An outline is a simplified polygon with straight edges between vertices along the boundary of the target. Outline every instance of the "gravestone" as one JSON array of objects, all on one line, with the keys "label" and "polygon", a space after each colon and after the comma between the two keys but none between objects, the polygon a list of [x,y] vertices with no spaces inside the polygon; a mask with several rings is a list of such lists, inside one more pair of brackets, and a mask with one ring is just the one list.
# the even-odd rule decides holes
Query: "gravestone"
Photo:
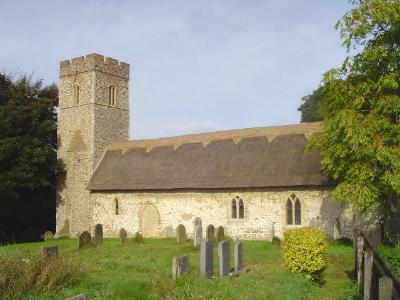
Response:
[{"label": "gravestone", "polygon": [[358,235],[357,240],[357,282],[360,287],[362,290],[364,278],[363,271],[363,265],[362,267],[363,262],[364,244],[364,238],[362,235]]},{"label": "gravestone", "polygon": [[127,240],[127,233],[125,229],[123,228],[121,228],[119,232],[119,235],[120,241],[122,245],[126,244]]},{"label": "gravestone", "polygon": [[229,274],[230,270],[230,255],[229,240],[225,240],[218,243],[218,249],[219,269],[219,274],[221,277],[226,276]]},{"label": "gravestone", "polygon": [[200,254],[200,272],[203,277],[208,278],[212,277],[213,275],[213,269],[214,265],[213,256],[213,241],[203,240],[201,241]]},{"label": "gravestone", "polygon": [[52,246],[46,247],[45,245],[42,249],[43,258],[45,261],[48,260],[54,259],[58,257],[58,246]]},{"label": "gravestone", "polygon": [[383,276],[379,278],[379,300],[392,300],[393,298],[393,283],[392,279],[387,276]]},{"label": "gravestone", "polygon": [[275,227],[275,222],[272,222],[271,227],[271,231],[270,235],[271,241],[270,239],[271,243],[273,241],[276,234]]},{"label": "gravestone", "polygon": [[237,240],[234,245],[234,256],[235,272],[237,272],[241,270],[243,265],[243,247],[242,242],[241,242]]},{"label": "gravestone", "polygon": [[216,235],[217,241],[219,242],[223,240],[225,236],[224,235],[224,230],[223,226],[219,226],[218,228],[217,226]]},{"label": "gravestone", "polygon": [[189,261],[189,256],[187,255],[183,256],[174,257],[172,263],[172,274],[173,278],[175,278],[189,273],[190,266]]},{"label": "gravestone", "polygon": [[167,226],[164,231],[164,236],[167,238],[171,238],[175,236],[175,232],[172,226]]},{"label": "gravestone", "polygon": [[97,224],[95,227],[94,236],[94,242],[95,246],[98,246],[102,244],[103,242],[103,228],[101,224]]},{"label": "gravestone", "polygon": [[195,229],[197,225],[203,226],[202,225],[202,223],[201,218],[197,217],[193,220],[193,239],[195,235]]},{"label": "gravestone", "polygon": [[341,235],[340,222],[339,218],[336,218],[334,225],[333,232],[333,239],[336,240],[341,238]]},{"label": "gravestone", "polygon": [[54,239],[54,235],[52,231],[46,231],[43,235],[44,242],[45,241],[52,240]]},{"label": "gravestone", "polygon": [[202,226],[198,224],[195,228],[193,240],[194,246],[195,248],[199,248],[202,240]]},{"label": "gravestone", "polygon": [[78,249],[80,249],[85,246],[91,244],[91,234],[87,231],[83,231],[82,233],[78,235]]},{"label": "gravestone", "polygon": [[372,250],[368,249],[367,248],[364,252],[364,299],[367,300],[372,300],[372,294],[373,296],[372,289],[372,281],[373,263],[373,259],[374,259]]},{"label": "gravestone", "polygon": [[213,240],[213,239],[215,235],[215,230],[214,225],[210,224],[209,224],[206,229],[206,239],[209,240]]},{"label": "gravestone", "polygon": [[86,300],[86,298],[85,294],[82,294],[75,296],[71,298],[65,299],[68,300]]},{"label": "gravestone", "polygon": [[176,229],[176,236],[177,244],[181,244],[186,242],[187,239],[185,226],[183,224],[179,224]]}]

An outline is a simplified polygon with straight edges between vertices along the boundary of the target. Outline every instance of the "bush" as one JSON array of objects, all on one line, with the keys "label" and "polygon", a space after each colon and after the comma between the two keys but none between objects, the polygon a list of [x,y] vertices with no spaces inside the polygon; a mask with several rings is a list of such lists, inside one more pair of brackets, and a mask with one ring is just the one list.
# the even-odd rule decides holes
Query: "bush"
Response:
[{"label": "bush", "polygon": [[394,275],[398,278],[396,279],[400,279],[400,242],[396,247],[392,247],[381,245],[378,247],[378,251],[391,266],[395,274]]},{"label": "bush", "polygon": [[134,244],[135,243],[144,243],[144,240],[142,235],[138,232],[137,231],[133,239]]},{"label": "bush", "polygon": [[293,229],[285,231],[282,245],[283,255],[283,259],[286,265],[291,271],[304,273],[307,279],[318,281],[322,272],[326,266],[327,260],[327,241],[324,232],[320,230],[311,228],[302,228],[298,229]]}]

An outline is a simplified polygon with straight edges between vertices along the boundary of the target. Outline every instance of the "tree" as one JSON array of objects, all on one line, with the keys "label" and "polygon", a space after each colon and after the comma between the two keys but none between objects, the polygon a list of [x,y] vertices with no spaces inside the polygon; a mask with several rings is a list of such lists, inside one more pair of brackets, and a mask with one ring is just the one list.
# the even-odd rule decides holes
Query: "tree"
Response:
[{"label": "tree", "polygon": [[328,106],[326,119],[323,123],[323,134],[311,142],[311,146],[318,146],[322,156],[322,169],[338,183],[333,192],[334,199],[348,202],[361,212],[366,213],[377,210],[382,213],[387,237],[392,240],[400,231],[400,206],[399,202],[400,190],[400,56],[400,0],[359,0],[350,2],[356,6],[343,16],[336,25],[343,39],[343,44],[349,52],[354,50],[355,55],[348,55],[341,67],[330,70],[324,74],[324,92]]},{"label": "tree", "polygon": [[298,109],[301,113],[301,122],[315,122],[323,120],[326,113],[326,98],[324,94],[324,90],[322,86],[320,86],[310,94],[303,97],[302,99],[302,103]]},{"label": "tree", "polygon": [[47,229],[53,229],[54,225],[56,198],[56,179],[57,173],[62,163],[57,163],[56,152],[56,106],[58,102],[58,90],[55,84],[44,87],[41,81],[32,82],[28,77],[24,76],[17,80],[13,80],[4,74],[0,74],[0,208],[0,241],[29,241],[38,240],[41,234]]}]

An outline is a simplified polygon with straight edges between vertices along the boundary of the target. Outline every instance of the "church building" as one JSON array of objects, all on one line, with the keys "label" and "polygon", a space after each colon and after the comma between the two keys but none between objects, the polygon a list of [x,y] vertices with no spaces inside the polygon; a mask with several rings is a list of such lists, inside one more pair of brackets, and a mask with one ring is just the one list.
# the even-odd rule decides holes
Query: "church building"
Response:
[{"label": "church building", "polygon": [[183,223],[190,237],[195,218],[200,218],[204,229],[207,225],[224,226],[225,234],[234,238],[247,239],[270,239],[274,236],[281,237],[285,229],[311,226],[324,229],[328,237],[335,238],[350,235],[353,215],[350,209],[330,199],[333,182],[321,173],[320,166],[320,156],[318,150],[304,151],[310,137],[321,132],[321,123],[313,123],[240,129],[143,140],[128,140],[129,117],[129,64],[96,54],[60,62],[58,130],[58,157],[65,163],[66,177],[59,182],[56,221],[56,236],[74,236],[85,229],[92,233],[96,224],[103,224],[104,236],[117,236],[120,229],[124,228],[132,237],[138,231],[146,237],[173,237],[176,227]]}]

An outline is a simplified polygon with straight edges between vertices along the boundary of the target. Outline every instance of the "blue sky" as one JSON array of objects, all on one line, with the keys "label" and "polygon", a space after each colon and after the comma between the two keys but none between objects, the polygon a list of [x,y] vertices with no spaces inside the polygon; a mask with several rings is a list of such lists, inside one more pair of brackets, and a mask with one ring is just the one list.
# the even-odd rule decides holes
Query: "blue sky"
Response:
[{"label": "blue sky", "polygon": [[335,23],[350,7],[347,0],[308,0],[180,1],[11,1],[1,0],[0,5],[0,70],[10,73],[33,73],[34,79],[42,79],[47,83],[58,82],[59,61],[95,52],[121,60],[131,64],[130,100],[131,117],[130,138],[147,138],[226,129],[298,123],[301,117],[297,109],[301,102],[301,98],[317,87],[325,71],[340,64],[346,55],[338,33],[333,28]]}]

